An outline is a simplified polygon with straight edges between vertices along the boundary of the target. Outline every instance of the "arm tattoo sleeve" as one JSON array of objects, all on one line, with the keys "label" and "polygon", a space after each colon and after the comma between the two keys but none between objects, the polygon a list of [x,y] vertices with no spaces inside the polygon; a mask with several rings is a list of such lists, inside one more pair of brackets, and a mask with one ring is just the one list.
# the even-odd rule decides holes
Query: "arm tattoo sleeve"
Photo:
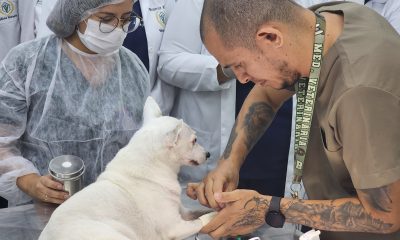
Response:
[{"label": "arm tattoo sleeve", "polygon": [[255,145],[258,140],[264,133],[267,128],[272,121],[274,116],[274,111],[271,106],[263,102],[258,102],[250,106],[248,112],[245,117],[244,122],[242,127],[245,129],[246,135],[246,145],[249,152],[254,145]]},{"label": "arm tattoo sleeve", "polygon": [[297,200],[290,200],[282,206],[283,212],[287,220],[293,223],[296,223],[324,230],[333,231],[369,232],[384,232],[392,227],[393,224],[386,222],[382,219],[375,217],[365,209],[359,200],[355,198],[346,198],[347,199],[313,201]]}]

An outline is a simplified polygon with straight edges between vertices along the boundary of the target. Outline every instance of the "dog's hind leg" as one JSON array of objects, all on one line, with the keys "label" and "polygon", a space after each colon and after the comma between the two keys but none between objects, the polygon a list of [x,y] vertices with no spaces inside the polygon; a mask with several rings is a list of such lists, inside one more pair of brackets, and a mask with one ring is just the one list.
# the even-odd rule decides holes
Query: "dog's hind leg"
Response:
[{"label": "dog's hind leg", "polygon": [[201,220],[197,219],[197,220],[190,221],[186,221],[182,220],[177,224],[170,228],[169,232],[168,233],[168,239],[171,240],[181,240],[193,235],[199,232],[202,227],[202,223]]}]

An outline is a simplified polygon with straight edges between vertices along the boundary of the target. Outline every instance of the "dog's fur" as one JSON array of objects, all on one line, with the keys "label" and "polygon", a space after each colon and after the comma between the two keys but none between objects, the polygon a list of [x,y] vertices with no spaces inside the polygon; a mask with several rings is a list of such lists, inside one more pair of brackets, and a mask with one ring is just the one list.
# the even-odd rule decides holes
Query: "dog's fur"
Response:
[{"label": "dog's fur", "polygon": [[119,240],[128,239],[132,240],[183,239],[197,233],[202,227],[202,222],[198,219],[187,220],[194,214],[186,214],[182,216],[183,209],[180,200],[180,194],[181,190],[177,178],[177,173],[182,165],[195,165],[203,163],[207,157],[207,152],[196,141],[195,132],[181,120],[170,117],[163,116],[154,100],[149,97],[145,104],[144,115],[144,125],[132,138],[127,146],[120,150],[114,159],[107,165],[106,169],[95,182],[77,193],[56,209],[42,233],[39,240],[75,240],[96,239]]}]

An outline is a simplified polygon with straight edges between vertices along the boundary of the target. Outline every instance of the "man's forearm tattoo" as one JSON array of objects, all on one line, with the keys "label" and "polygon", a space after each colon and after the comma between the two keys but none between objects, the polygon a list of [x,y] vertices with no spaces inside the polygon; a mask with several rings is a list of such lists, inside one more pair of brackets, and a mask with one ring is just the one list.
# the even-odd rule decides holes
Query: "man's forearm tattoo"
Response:
[{"label": "man's forearm tattoo", "polygon": [[229,158],[230,155],[232,150],[232,145],[235,140],[236,140],[237,134],[236,129],[237,123],[237,119],[234,124],[228,142],[223,154],[223,158],[225,159]]},{"label": "man's forearm tattoo", "polygon": [[233,228],[247,226],[259,226],[263,224],[264,224],[264,213],[263,209],[266,209],[269,205],[269,201],[263,198],[255,197],[253,197],[253,198],[246,202],[242,209],[247,209],[240,219],[235,222],[232,226]]},{"label": "man's forearm tattoo", "polygon": [[337,200],[325,201],[323,203],[305,204],[303,200],[294,200],[289,202],[283,206],[285,216],[288,221],[324,230],[335,231],[371,232],[383,231],[391,228],[393,224],[385,222],[384,220],[374,217],[364,209],[360,202],[353,200],[349,200],[342,203],[336,203]]},{"label": "man's forearm tattoo", "polygon": [[[246,114],[242,128],[244,128],[246,133],[246,140],[245,144],[249,151],[254,145],[257,141],[264,132],[269,125],[273,118],[274,112],[272,108],[267,104],[263,102],[258,102],[249,107],[248,113]],[[227,145],[223,154],[223,158],[225,159],[229,158],[232,150],[232,146],[238,135],[237,132],[237,126],[238,119],[237,119],[232,129]]]},{"label": "man's forearm tattoo", "polygon": [[249,151],[255,144],[265,131],[268,127],[272,120],[274,116],[274,111],[271,106],[266,103],[262,102],[258,102],[250,106],[248,112],[245,117],[243,125],[243,128],[245,128],[246,136],[246,145]]},{"label": "man's forearm tattoo", "polygon": [[392,211],[391,204],[392,206],[392,201],[388,193],[389,190],[387,186],[384,186],[384,187],[361,190],[358,190],[365,194],[364,198],[365,197],[366,198],[370,205],[374,207],[375,209],[383,212],[387,212],[387,213]]}]

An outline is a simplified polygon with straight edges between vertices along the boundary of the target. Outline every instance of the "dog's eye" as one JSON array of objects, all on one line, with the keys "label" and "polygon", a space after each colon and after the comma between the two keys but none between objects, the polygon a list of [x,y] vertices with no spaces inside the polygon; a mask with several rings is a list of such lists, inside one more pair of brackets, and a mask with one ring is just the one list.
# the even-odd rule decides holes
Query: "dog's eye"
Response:
[{"label": "dog's eye", "polygon": [[197,138],[196,138],[192,141],[193,145],[197,142]]}]

